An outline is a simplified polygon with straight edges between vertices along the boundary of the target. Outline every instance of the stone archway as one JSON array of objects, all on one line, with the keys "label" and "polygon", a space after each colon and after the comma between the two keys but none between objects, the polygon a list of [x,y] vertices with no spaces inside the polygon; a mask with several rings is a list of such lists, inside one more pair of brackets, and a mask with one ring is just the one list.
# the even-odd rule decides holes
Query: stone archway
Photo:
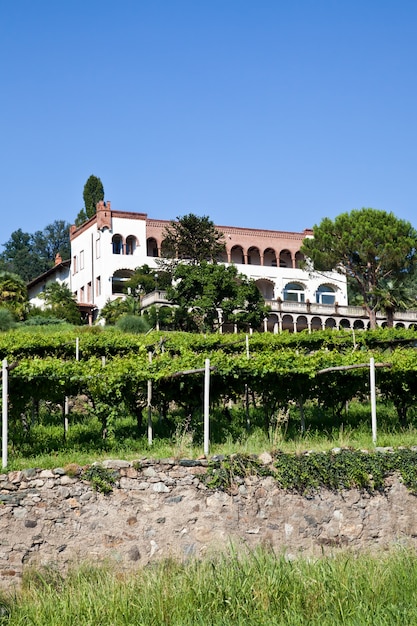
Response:
[{"label": "stone archway", "polygon": [[290,332],[294,332],[294,321],[292,315],[285,314],[282,318],[282,330],[287,330]]},{"label": "stone archway", "polygon": [[267,279],[259,279],[257,280],[256,281],[256,285],[265,300],[273,300],[274,298],[274,284],[271,280]]},{"label": "stone archway", "polygon": [[316,316],[313,316],[310,323],[311,329],[312,330],[322,330],[322,321],[320,317]]}]

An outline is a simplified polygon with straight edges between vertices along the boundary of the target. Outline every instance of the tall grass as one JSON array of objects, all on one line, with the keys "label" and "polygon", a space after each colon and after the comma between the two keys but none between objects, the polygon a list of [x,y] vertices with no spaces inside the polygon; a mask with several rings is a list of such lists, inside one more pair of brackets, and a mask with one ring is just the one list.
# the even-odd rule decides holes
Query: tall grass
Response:
[{"label": "tall grass", "polygon": [[[9,470],[31,467],[52,468],[74,462],[82,465],[107,458],[135,459],[141,457],[166,458],[195,458],[203,454],[203,425],[199,415],[192,418],[174,414],[163,420],[155,413],[153,443],[150,447],[144,425],[139,433],[136,422],[129,414],[122,415],[116,420],[113,437],[103,439],[101,422],[94,415],[72,412],[69,417],[70,425],[65,437],[62,422],[62,411],[47,406],[43,408],[37,421],[25,432],[10,427]],[[246,417],[244,411],[233,411],[226,419],[222,410],[212,410],[210,418],[210,454],[255,453],[278,450],[289,453],[298,453],[306,450],[325,451],[337,447],[348,447],[356,449],[373,449],[369,407],[357,402],[349,408],[349,415],[341,422],[335,423],[331,415],[318,411],[316,406],[306,408],[306,431],[301,433],[297,412],[289,417],[288,421],[273,420],[267,432],[261,424],[264,417],[253,411],[250,430],[246,430]],[[406,429],[401,428],[392,406],[380,403],[377,410],[378,422],[377,446],[414,446],[417,442],[417,426],[413,418]]]},{"label": "tall grass", "polygon": [[163,626],[226,626],[230,625],[261,626],[287,625],[292,626],[362,626],[409,625],[417,623],[417,555],[402,548],[382,555],[365,554],[359,557],[348,553],[312,560],[303,559],[289,560],[264,549],[253,552],[210,557],[185,563],[169,560],[129,574],[122,574],[111,569],[86,566],[72,569],[66,578],[53,570],[29,571],[25,576],[22,589],[14,598],[0,600],[4,617],[0,624],[44,626],[102,625]]}]

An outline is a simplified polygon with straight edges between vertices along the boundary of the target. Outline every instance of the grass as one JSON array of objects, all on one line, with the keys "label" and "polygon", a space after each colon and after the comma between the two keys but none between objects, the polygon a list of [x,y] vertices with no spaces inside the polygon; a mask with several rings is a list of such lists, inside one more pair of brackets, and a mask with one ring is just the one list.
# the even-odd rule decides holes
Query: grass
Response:
[{"label": "grass", "polygon": [[[288,559],[285,554],[277,555],[265,548],[254,551],[205,556],[202,560],[179,561],[167,560],[130,573],[123,573],[111,567],[98,567],[87,564],[71,568],[66,576],[53,568],[25,571],[22,588],[12,596],[0,591],[0,626],[31,625],[131,626],[229,626],[283,626],[391,626],[417,623],[417,557],[414,551],[399,547],[389,552],[357,555],[343,551],[333,557]],[[118,418],[113,438],[102,439],[100,422],[90,416],[71,414],[69,432],[64,440],[60,412],[49,407],[24,436],[16,437],[9,455],[9,470],[31,467],[51,468],[72,463],[83,465],[107,458],[137,459],[143,456],[157,458],[195,458],[203,453],[199,417],[190,421],[178,415],[167,424],[154,417],[155,443],[149,448],[146,435],[137,436],[135,421],[125,416]],[[252,426],[249,432],[244,429],[245,415],[236,412],[225,422],[221,412],[213,411],[210,454],[255,453],[278,450],[289,453],[298,453],[306,450],[323,451],[338,447],[373,449],[369,407],[360,404],[351,406],[340,424],[313,406],[306,407],[306,431],[301,434],[297,414],[290,415],[288,422],[278,416],[266,433],[256,412],[251,415]],[[412,418],[407,430],[400,429],[392,407],[380,404],[378,408],[378,446],[414,446],[417,442],[417,431]]]},{"label": "grass", "polygon": [[[75,412],[70,415],[70,426],[65,438],[62,423],[62,413],[47,405],[42,409],[38,420],[26,431],[11,428],[8,470],[41,467],[46,469],[76,463],[82,466],[92,462],[110,458],[136,459],[141,457],[162,458],[196,458],[203,455],[202,424],[199,415],[190,420],[177,413],[163,421],[155,414],[153,424],[154,432],[153,444],[149,446],[144,424],[139,435],[134,419],[124,414],[116,420],[113,436],[103,440],[100,421],[93,416]],[[300,453],[307,450],[324,451],[339,447],[371,450],[375,448],[372,438],[369,406],[357,403],[351,406],[341,422],[337,423],[332,416],[321,411],[314,405],[306,407],[306,430],[302,434],[296,410],[284,421],[278,413],[267,433],[262,426],[263,416],[259,411],[252,411],[250,431],[245,429],[246,415],[237,409],[226,417],[220,409],[212,410],[210,429],[210,455],[251,454],[259,454],[265,451],[280,450],[287,453]],[[377,446],[412,447],[417,444],[417,429],[413,416],[406,430],[400,427],[394,410],[391,406],[381,403],[377,406],[378,430]]]},{"label": "grass", "polygon": [[302,626],[375,626],[417,624],[417,557],[413,552],[399,548],[388,553],[376,555],[364,554],[359,557],[349,553],[312,560],[303,559],[291,560],[265,549],[236,554],[232,549],[228,554],[208,556],[200,561],[193,560],[185,563],[168,560],[125,575],[110,568],[85,565],[72,569],[65,578],[52,568],[25,573],[22,590],[15,597],[0,596],[0,624],[11,626],[27,624],[47,626],[97,625],[172,626],[240,626]]}]

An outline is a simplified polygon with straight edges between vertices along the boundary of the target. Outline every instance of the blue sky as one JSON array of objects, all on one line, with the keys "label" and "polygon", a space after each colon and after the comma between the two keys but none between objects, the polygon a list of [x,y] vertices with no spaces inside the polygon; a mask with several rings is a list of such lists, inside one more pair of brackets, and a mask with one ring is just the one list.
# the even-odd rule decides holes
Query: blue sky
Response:
[{"label": "blue sky", "polygon": [[191,212],[209,216],[216,224],[300,231],[340,213],[364,206],[390,211],[417,226],[414,207],[417,195],[417,2],[409,0],[119,0],[0,0],[1,144],[0,157],[1,209],[0,243],[4,243],[17,228],[32,233],[59,218],[72,223],[83,205],[82,190],[90,173],[100,177],[114,209],[145,212],[152,218],[171,219]]}]

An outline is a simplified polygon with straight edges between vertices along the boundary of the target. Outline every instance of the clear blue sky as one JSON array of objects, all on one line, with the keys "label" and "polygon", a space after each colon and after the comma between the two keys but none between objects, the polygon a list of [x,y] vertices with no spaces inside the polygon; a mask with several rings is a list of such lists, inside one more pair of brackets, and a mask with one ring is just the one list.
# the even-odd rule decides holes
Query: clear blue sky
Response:
[{"label": "clear blue sky", "polygon": [[364,206],[387,210],[417,226],[416,206],[417,168],[417,1],[409,0],[106,0],[0,0],[1,139],[0,148],[1,212],[0,243],[7,241],[14,229],[34,233],[58,218],[72,223],[83,205],[82,190],[90,173],[100,177],[114,209],[145,212],[152,218],[172,219],[190,212],[208,216],[217,224],[300,231],[339,213]]}]

